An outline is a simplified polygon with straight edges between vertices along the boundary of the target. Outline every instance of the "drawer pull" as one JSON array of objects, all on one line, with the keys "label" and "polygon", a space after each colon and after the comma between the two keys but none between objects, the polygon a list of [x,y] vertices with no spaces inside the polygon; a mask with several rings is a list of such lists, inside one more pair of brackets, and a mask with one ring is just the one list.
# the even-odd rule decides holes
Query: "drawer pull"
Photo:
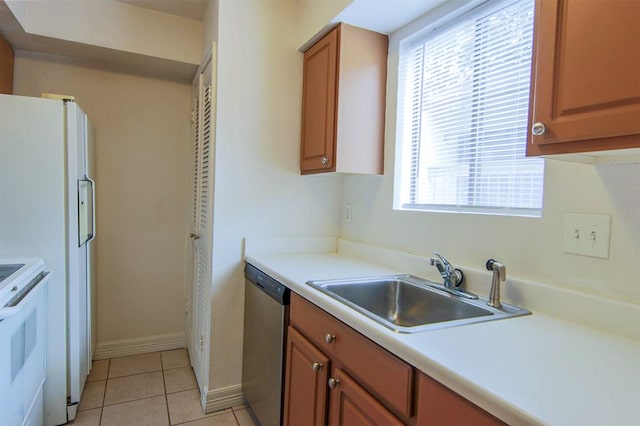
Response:
[{"label": "drawer pull", "polygon": [[334,378],[330,378],[328,381],[328,385],[330,389],[334,389],[339,386],[340,381],[339,380],[339,379]]},{"label": "drawer pull", "polygon": [[330,344],[334,342],[336,338],[336,336],[332,334],[328,333],[325,336],[325,342],[328,344]]},{"label": "drawer pull", "polygon": [[323,366],[321,363],[315,362],[312,365],[312,367],[313,371],[317,372],[321,370]]}]

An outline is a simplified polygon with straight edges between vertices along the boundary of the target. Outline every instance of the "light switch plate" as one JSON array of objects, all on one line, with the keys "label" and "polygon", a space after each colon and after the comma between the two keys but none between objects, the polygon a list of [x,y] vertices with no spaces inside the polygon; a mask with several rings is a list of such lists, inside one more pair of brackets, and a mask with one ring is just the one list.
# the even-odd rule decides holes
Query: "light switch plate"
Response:
[{"label": "light switch plate", "polygon": [[565,214],[563,245],[563,252],[570,253],[586,256],[609,259],[609,252],[611,221],[611,216],[604,215],[578,214],[569,213]]}]

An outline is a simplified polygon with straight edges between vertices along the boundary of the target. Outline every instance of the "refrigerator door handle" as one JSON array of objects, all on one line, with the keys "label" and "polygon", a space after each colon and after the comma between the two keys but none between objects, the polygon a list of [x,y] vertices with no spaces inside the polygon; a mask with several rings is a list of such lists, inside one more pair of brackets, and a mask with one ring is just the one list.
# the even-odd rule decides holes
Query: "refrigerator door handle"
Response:
[{"label": "refrigerator door handle", "polygon": [[89,239],[88,237],[87,243],[95,239],[96,231],[95,226],[96,222],[95,217],[95,182],[89,177],[85,175],[85,179],[90,183],[91,188],[91,192],[90,197],[91,195],[90,213],[89,217],[91,221],[90,232]]},{"label": "refrigerator door handle", "polygon": [[78,235],[78,248],[94,239],[95,233],[95,213],[94,204],[95,200],[94,185],[93,181],[87,177],[78,181],[78,214],[79,218]]}]

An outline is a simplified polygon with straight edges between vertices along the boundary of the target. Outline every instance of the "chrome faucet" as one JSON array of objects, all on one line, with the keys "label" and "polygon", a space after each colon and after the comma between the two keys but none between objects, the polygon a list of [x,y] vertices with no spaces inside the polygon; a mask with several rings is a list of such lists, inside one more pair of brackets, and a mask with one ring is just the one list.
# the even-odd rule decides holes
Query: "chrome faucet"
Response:
[{"label": "chrome faucet", "polygon": [[434,252],[435,257],[430,258],[430,265],[436,267],[444,281],[444,287],[448,289],[455,289],[461,285],[463,280],[463,276],[460,270],[454,268],[452,264],[445,258],[437,252]]},{"label": "chrome faucet", "polygon": [[464,276],[461,270],[454,267],[450,262],[437,252],[433,252],[435,257],[430,258],[430,265],[436,267],[444,281],[443,285],[439,285],[434,283],[429,285],[440,290],[443,290],[451,294],[469,299],[477,299],[479,296],[462,289],[462,285],[464,281]]},{"label": "chrome faucet", "polygon": [[502,305],[500,301],[500,281],[506,281],[506,268],[504,264],[498,262],[493,259],[489,259],[486,264],[486,269],[492,272],[492,282],[489,297],[488,305],[497,309],[501,309]]}]

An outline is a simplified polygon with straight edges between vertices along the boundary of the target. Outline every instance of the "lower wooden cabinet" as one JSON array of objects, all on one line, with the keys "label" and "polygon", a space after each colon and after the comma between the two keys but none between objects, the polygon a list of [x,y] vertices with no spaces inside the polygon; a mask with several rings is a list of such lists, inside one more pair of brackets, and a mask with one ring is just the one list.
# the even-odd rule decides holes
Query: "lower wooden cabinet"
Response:
[{"label": "lower wooden cabinet", "polygon": [[397,418],[378,401],[369,394],[341,369],[337,368],[332,371],[329,383],[331,388],[330,393],[329,418],[329,425],[336,426],[340,425],[359,426],[379,425],[398,426],[405,424]]},{"label": "lower wooden cabinet", "polygon": [[419,391],[417,417],[417,425],[424,426],[436,425],[443,426],[490,426],[505,425],[500,420],[475,405],[443,385],[421,372],[418,380]]},{"label": "lower wooden cabinet", "polygon": [[288,331],[286,358],[285,397],[283,420],[284,425],[326,425],[326,410],[329,372],[330,368],[329,358],[316,348],[294,328],[290,326]]},{"label": "lower wooden cabinet", "polygon": [[288,330],[285,384],[285,396],[283,424],[295,426],[308,425],[385,425],[392,426],[404,424],[364,389],[341,368],[331,368],[331,360],[320,351],[294,328],[290,326]]},{"label": "lower wooden cabinet", "polygon": [[288,329],[285,380],[283,424],[292,426],[331,425],[400,425],[409,423],[413,413],[413,406],[414,368],[314,305],[292,292],[290,311],[290,325]]},{"label": "lower wooden cabinet", "polygon": [[446,425],[476,425],[480,426],[503,425],[501,421],[402,360],[298,295],[292,292],[290,311],[290,325],[288,329],[286,356],[283,424],[293,426],[378,425],[382,426],[407,425],[415,426]]},{"label": "lower wooden cabinet", "polygon": [[291,297],[290,320],[293,327],[307,338],[309,342],[331,359],[333,367],[342,367],[365,389],[399,417],[408,418],[412,416],[412,411],[414,379],[414,368],[410,365],[311,303],[293,293]]}]

